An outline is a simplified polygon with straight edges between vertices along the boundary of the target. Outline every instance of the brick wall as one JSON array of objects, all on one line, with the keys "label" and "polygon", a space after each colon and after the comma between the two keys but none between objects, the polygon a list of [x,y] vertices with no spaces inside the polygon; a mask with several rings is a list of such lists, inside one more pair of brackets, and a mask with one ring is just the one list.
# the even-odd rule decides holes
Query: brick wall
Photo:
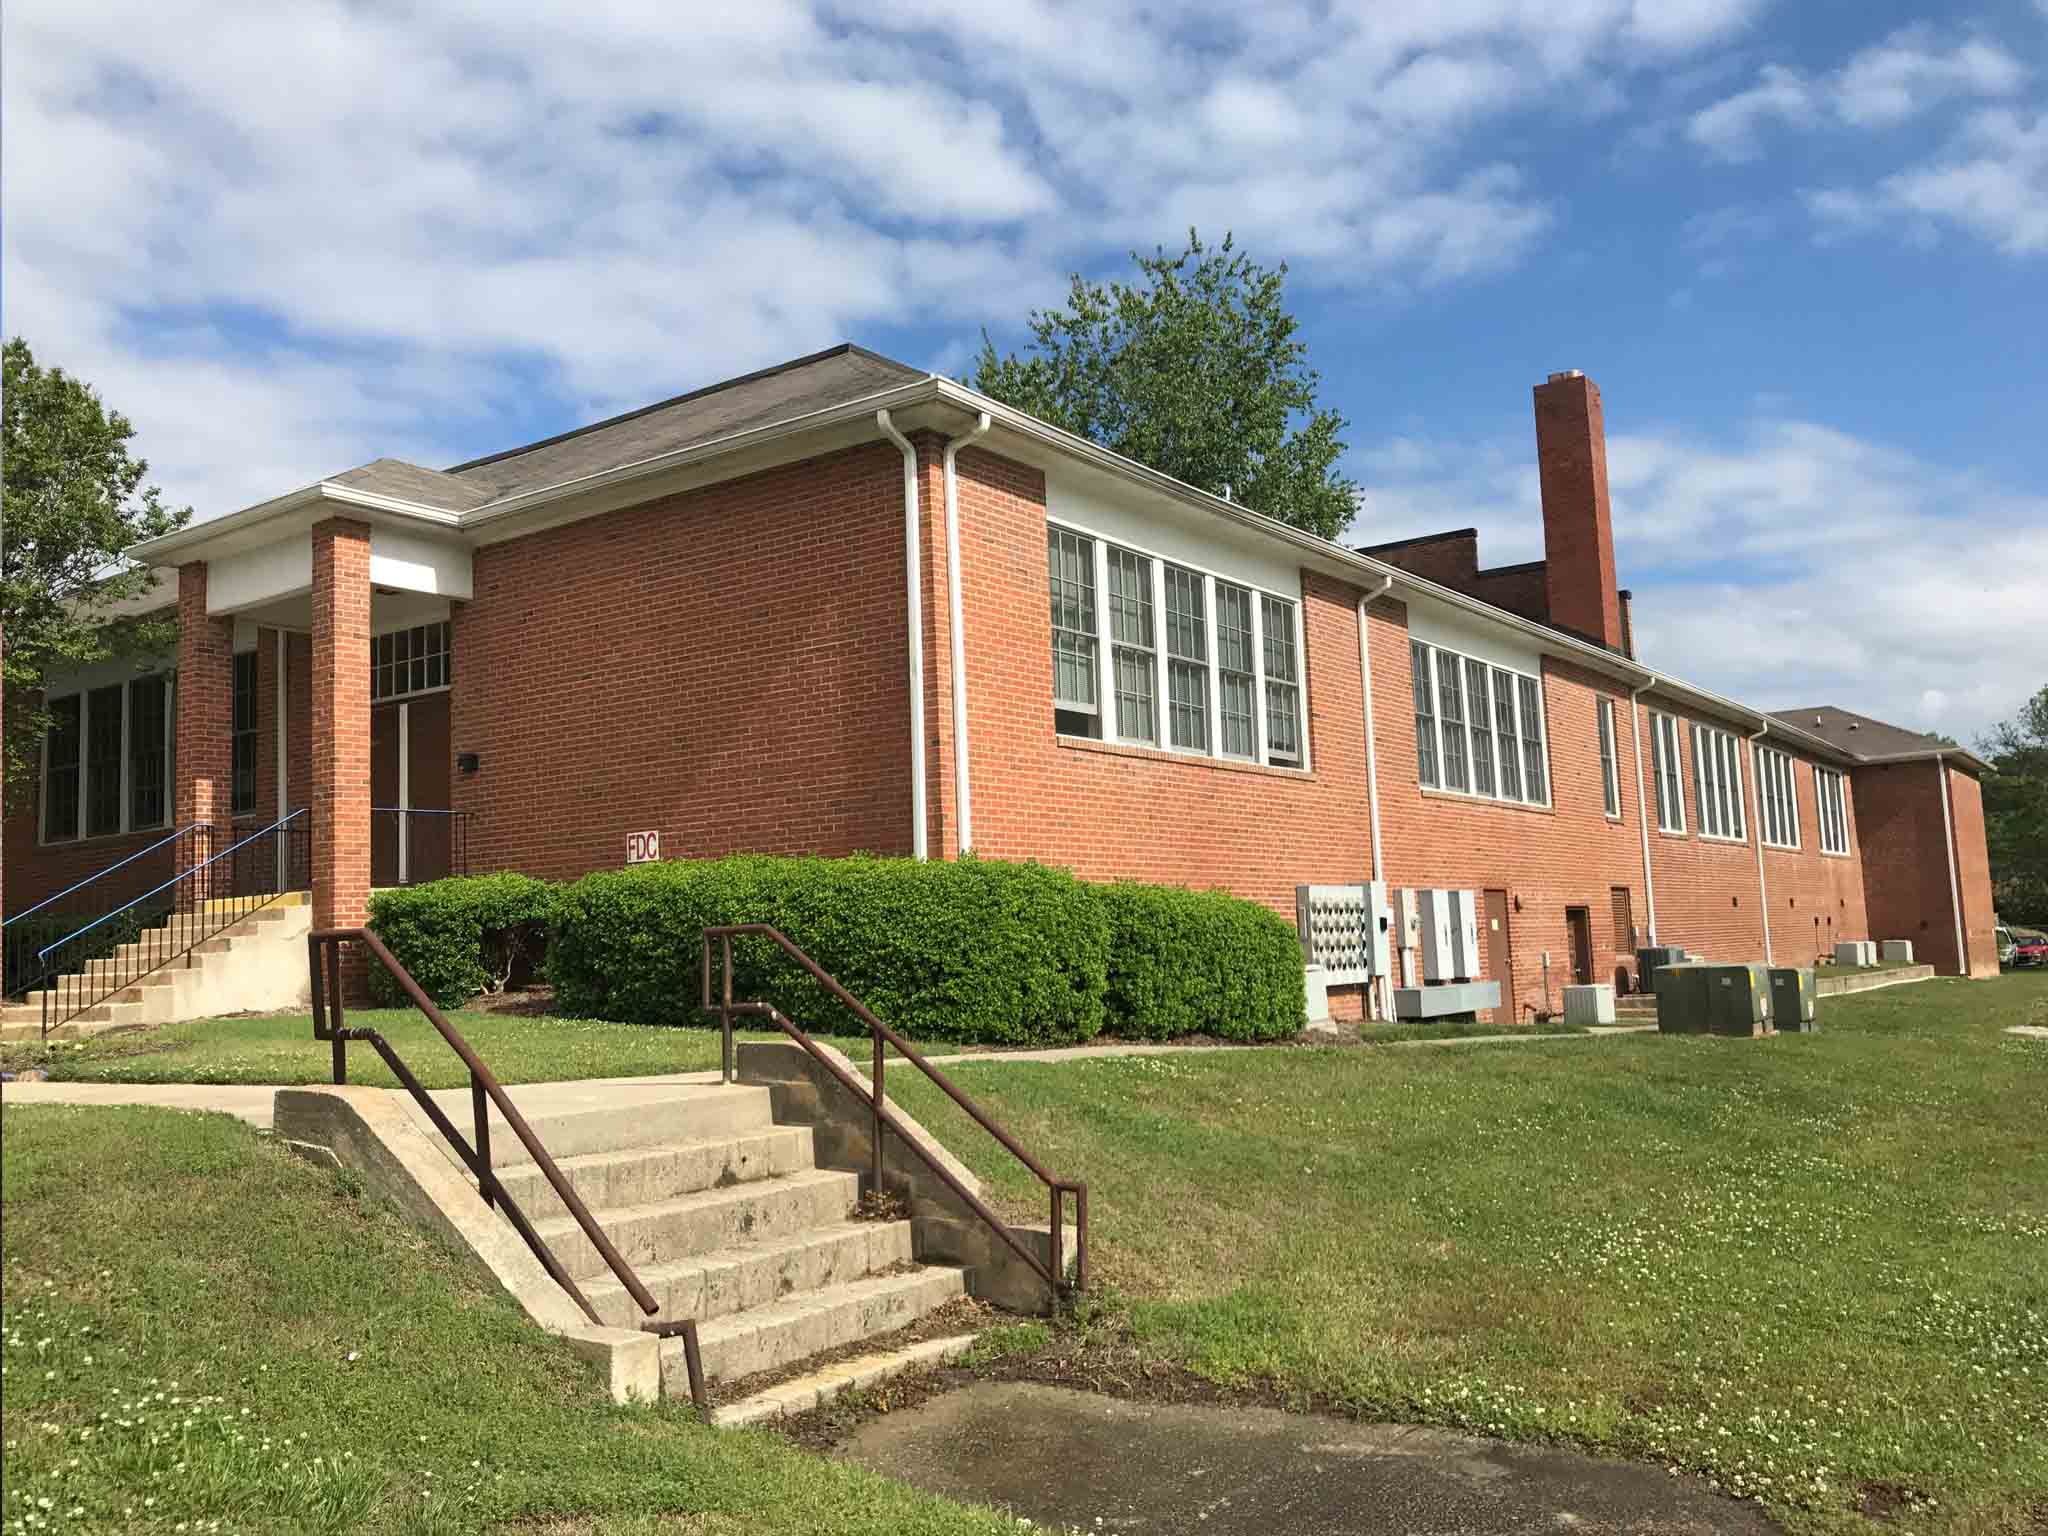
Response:
[{"label": "brick wall", "polygon": [[[314,924],[318,928],[359,926],[365,919],[369,880],[369,669],[367,664],[371,606],[369,527],[353,520],[328,519],[312,529],[312,590],[310,724],[315,747],[310,766]],[[353,991],[361,963],[351,950],[348,961]]]},{"label": "brick wall", "polygon": [[1622,643],[1612,537],[1602,403],[1597,385],[1582,375],[1559,375],[1533,388],[1544,535],[1548,613],[1552,622],[1617,650]]},{"label": "brick wall", "polygon": [[177,713],[175,725],[175,797],[177,825],[204,822],[226,825],[231,819],[233,619],[210,617],[207,612],[208,571],[204,561],[179,566],[178,626],[179,630]]},{"label": "brick wall", "polygon": [[[1872,937],[1912,939],[1916,956],[1946,974],[1997,975],[1997,961],[1980,786],[1969,774],[1928,761],[1864,767],[1852,774],[1855,834],[1862,853]],[[1944,838],[1941,784],[1944,770],[1948,776],[1958,891],[1962,900],[1965,955],[1957,955],[1948,848]]]},{"label": "brick wall", "polygon": [[476,550],[473,601],[453,607],[452,749],[480,754],[479,772],[453,778],[454,807],[474,813],[469,866],[565,877],[621,863],[628,832],[659,829],[664,856],[706,856],[746,850],[832,854],[909,852],[910,819],[901,454],[890,444],[872,444]]}]

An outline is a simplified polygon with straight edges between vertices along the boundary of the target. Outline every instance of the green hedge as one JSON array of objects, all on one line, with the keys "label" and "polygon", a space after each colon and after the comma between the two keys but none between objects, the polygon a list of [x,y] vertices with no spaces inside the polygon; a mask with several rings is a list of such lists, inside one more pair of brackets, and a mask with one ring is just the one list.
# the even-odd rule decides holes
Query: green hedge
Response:
[{"label": "green hedge", "polygon": [[[559,890],[550,883],[508,872],[474,877],[456,877],[375,893],[370,900],[370,926],[430,997],[443,1006],[458,1006],[481,992],[499,990],[520,964],[537,960],[553,923]],[[369,977],[372,999],[383,1004],[397,1003],[403,996],[383,966],[371,964]]]},{"label": "green hedge", "polygon": [[[778,927],[890,1026],[917,1040],[1016,1044],[1076,1042],[1095,1036],[1102,1027],[1109,930],[1093,890],[1065,871],[1028,863],[738,856],[715,861],[667,862],[593,873],[563,892],[548,968],[563,1012],[661,1024],[700,1024],[700,931],[707,926],[762,921]],[[770,1002],[809,1030],[859,1033],[854,1017],[765,940],[735,946],[735,996]]]},{"label": "green hedge", "polygon": [[1223,892],[1121,882],[1097,889],[1110,923],[1107,1032],[1126,1038],[1161,1039],[1200,1033],[1232,1040],[1268,1040],[1295,1036],[1305,1025],[1304,970],[1299,942],[1293,924],[1266,908]]}]

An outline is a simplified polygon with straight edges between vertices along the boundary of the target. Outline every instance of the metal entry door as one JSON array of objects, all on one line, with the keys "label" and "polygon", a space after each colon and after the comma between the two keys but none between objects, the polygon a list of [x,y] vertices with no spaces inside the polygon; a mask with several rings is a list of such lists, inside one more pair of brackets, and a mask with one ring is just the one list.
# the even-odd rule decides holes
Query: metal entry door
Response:
[{"label": "metal entry door", "polygon": [[1487,979],[1496,980],[1500,985],[1501,1004],[1492,1013],[1492,1022],[1499,1024],[1515,1023],[1515,989],[1513,975],[1508,893],[1504,889],[1484,891],[1484,910],[1482,940]]}]

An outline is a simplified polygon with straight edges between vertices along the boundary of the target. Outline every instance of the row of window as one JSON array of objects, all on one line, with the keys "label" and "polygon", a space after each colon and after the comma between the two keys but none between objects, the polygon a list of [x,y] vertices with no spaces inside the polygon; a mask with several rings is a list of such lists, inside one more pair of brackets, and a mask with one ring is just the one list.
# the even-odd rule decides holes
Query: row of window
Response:
[{"label": "row of window", "polygon": [[1055,725],[1061,733],[1289,767],[1305,767],[1297,604],[1051,524],[1047,527]]},{"label": "row of window", "polygon": [[1540,680],[1415,640],[1411,645],[1412,679],[1419,780],[1424,786],[1483,797],[1539,805],[1549,804],[1546,737]]},{"label": "row of window", "polygon": [[[168,825],[173,802],[174,678],[162,674],[52,699],[43,780],[42,837],[46,843],[156,829]],[[371,642],[371,698],[378,701],[443,687],[452,682],[449,623],[442,621],[376,636]],[[233,659],[231,718],[231,814],[245,815],[257,805],[258,657],[252,650],[237,652]]]},{"label": "row of window", "polygon": [[[1731,733],[1695,723],[1691,727],[1699,831],[1703,837],[1735,841],[1747,840],[1738,740]],[[1756,754],[1757,791],[1763,843],[1792,851],[1801,846],[1794,760],[1782,751],[1759,747]],[[1669,715],[1651,714],[1651,726],[1657,821],[1661,831],[1682,835],[1687,829],[1680,754],[1680,722]],[[1816,765],[1813,770],[1820,823],[1820,846],[1824,853],[1846,855],[1850,852],[1844,774]],[[1610,727],[1603,717],[1603,762]]]}]

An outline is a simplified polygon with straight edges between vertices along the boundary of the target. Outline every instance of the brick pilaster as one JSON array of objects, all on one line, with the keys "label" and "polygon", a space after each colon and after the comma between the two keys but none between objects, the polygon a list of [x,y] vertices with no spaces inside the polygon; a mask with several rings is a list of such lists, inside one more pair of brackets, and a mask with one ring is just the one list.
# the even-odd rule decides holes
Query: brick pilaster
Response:
[{"label": "brick pilaster", "polygon": [[[361,522],[332,518],[313,527],[310,711],[313,923],[317,929],[359,927],[366,919],[370,877],[369,642],[370,630],[369,527]],[[345,975],[349,992],[359,993],[362,974],[358,960]]]},{"label": "brick pilaster", "polygon": [[[175,732],[176,824],[181,827],[200,822],[214,827],[213,841],[181,842],[181,858],[228,846],[232,817],[232,738],[233,618],[210,616],[207,610],[208,566],[202,561],[179,566],[178,618],[179,634]],[[195,900],[208,893],[193,892]]]}]

